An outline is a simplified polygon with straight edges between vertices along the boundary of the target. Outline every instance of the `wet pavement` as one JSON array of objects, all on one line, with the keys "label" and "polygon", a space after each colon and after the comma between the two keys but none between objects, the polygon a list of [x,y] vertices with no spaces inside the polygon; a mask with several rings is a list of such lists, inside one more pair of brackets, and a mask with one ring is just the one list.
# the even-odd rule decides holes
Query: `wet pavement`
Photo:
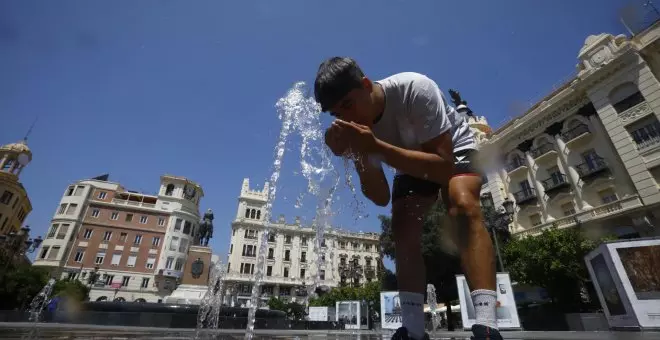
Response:
[{"label": "wet pavement", "polygon": [[[89,325],[59,324],[43,323],[39,324],[21,323],[0,323],[0,339],[122,339],[157,339],[168,340],[193,339],[195,335],[195,329],[174,329]],[[504,331],[503,335],[506,340],[578,340],[587,339],[610,340],[638,340],[660,339],[660,332],[522,332],[518,331],[510,332]],[[255,330],[255,335],[253,339],[316,339],[320,340],[329,339],[342,340],[346,339],[367,340],[389,340],[391,336],[391,331],[353,331],[349,330],[339,331],[275,330]],[[243,339],[246,331],[237,329],[233,330],[221,329],[212,331],[204,331],[199,339]],[[470,332],[445,332],[432,333],[431,339],[469,339]]]}]

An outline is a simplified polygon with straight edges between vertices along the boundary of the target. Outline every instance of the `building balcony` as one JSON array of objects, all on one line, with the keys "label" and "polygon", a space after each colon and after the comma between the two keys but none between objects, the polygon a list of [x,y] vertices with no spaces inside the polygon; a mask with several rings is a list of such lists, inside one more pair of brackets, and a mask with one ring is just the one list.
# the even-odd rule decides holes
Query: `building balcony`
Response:
[{"label": "building balcony", "polygon": [[155,209],[156,205],[154,204],[137,201],[120,199],[116,198],[112,198],[112,203],[119,205],[148,208]]},{"label": "building balcony", "polygon": [[506,171],[508,172],[510,176],[512,176],[519,171],[527,169],[527,166],[523,159],[517,158],[515,158],[514,160],[506,164],[505,167]]},{"label": "building balcony", "polygon": [[530,150],[530,152],[531,156],[535,159],[539,159],[544,158],[551,155],[556,155],[557,153],[553,145],[549,143],[545,143],[535,148]]},{"label": "building balcony", "polygon": [[[601,219],[614,217],[630,210],[634,210],[643,206],[642,202],[638,196],[634,195],[587,210],[579,212],[573,215],[526,229],[522,231],[514,232],[515,237],[535,236],[541,234],[542,230],[553,228],[565,228],[574,227],[580,224],[584,224],[597,221]],[[598,221],[596,225],[601,224]]]},{"label": "building balcony", "polygon": [[557,173],[542,181],[542,184],[544,188],[546,193],[550,193],[550,192],[564,188],[569,187],[570,185],[565,174]]},{"label": "building balcony", "polygon": [[577,143],[578,141],[588,139],[589,136],[592,136],[588,126],[585,124],[580,124],[576,126],[561,134],[562,139],[567,145]]},{"label": "building balcony", "polygon": [[536,190],[534,189],[525,189],[527,190],[522,190],[514,193],[514,198],[516,202],[516,204],[521,205],[525,204],[530,203],[537,198]]},{"label": "building balcony", "polygon": [[581,179],[587,179],[592,177],[597,176],[606,172],[609,171],[608,165],[604,159],[599,157],[600,158],[589,160],[591,161],[585,162],[580,164],[575,167]]}]

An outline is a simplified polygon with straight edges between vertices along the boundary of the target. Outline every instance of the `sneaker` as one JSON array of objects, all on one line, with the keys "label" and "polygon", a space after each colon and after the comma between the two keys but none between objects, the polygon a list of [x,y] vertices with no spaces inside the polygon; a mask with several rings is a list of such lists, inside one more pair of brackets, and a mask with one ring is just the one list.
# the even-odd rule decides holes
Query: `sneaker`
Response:
[{"label": "sneaker", "polygon": [[474,324],[471,329],[474,336],[471,337],[472,340],[503,340],[503,339],[498,330],[484,325]]},{"label": "sneaker", "polygon": [[[416,340],[408,335],[408,330],[404,327],[399,327],[393,335],[391,339],[392,340]],[[424,336],[421,340],[430,340],[429,336],[426,332]]]}]

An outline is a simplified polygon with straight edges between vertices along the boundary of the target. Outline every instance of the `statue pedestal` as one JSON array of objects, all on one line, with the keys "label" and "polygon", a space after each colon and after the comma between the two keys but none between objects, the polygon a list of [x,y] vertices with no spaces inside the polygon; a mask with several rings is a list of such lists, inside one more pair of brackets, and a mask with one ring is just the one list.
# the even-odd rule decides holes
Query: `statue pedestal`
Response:
[{"label": "statue pedestal", "polygon": [[202,246],[192,246],[189,248],[187,261],[183,269],[183,274],[180,285],[165,300],[166,303],[179,304],[200,304],[202,299],[207,292],[210,272],[212,265],[212,252],[210,248]]}]

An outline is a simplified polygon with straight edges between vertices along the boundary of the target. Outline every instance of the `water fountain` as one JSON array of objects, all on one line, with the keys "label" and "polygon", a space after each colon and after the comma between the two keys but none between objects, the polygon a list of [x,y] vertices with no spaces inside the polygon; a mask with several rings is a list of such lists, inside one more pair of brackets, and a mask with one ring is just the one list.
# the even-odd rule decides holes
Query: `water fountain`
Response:
[{"label": "water fountain", "polygon": [[29,322],[36,324],[32,327],[31,327],[27,335],[26,339],[38,339],[38,329],[36,325],[37,323],[41,322],[42,312],[49,302],[51,293],[56,281],[55,279],[51,278],[47,283],[41,290],[32,300],[29,306],[28,313],[28,318]]},{"label": "water fountain", "polygon": [[437,328],[439,326],[440,322],[439,318],[437,314],[437,303],[436,290],[433,284],[427,284],[427,303],[429,306],[431,314],[432,328],[431,332],[434,332]]},{"label": "water fountain", "polygon": [[217,329],[218,325],[220,310],[222,307],[224,288],[224,281],[223,281],[225,270],[220,261],[211,269],[211,271],[207,291],[202,300],[199,306],[199,310],[197,318],[197,326],[195,335],[195,339],[200,339],[202,329],[206,326],[210,329]]}]

